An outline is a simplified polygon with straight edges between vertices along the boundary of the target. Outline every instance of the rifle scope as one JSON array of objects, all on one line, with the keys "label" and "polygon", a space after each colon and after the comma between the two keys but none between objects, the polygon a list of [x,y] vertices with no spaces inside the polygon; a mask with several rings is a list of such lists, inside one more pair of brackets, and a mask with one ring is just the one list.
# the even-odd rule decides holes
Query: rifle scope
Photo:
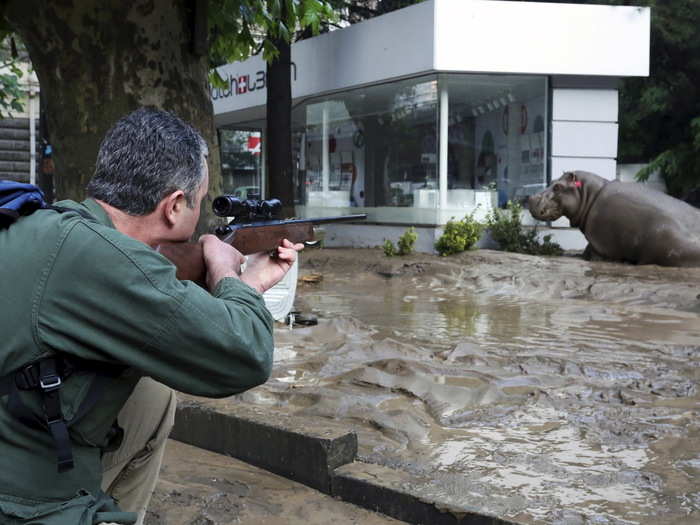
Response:
[{"label": "rifle scope", "polygon": [[222,195],[215,198],[212,203],[213,210],[216,215],[222,217],[232,217],[240,220],[271,219],[280,214],[282,206],[281,200],[276,199],[261,200],[254,198],[244,200],[230,195]]}]

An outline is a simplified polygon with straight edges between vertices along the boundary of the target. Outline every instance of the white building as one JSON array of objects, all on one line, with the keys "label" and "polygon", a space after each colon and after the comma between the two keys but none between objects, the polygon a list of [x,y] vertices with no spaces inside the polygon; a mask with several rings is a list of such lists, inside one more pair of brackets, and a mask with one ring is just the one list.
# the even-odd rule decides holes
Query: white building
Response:
[{"label": "white building", "polygon": [[[396,238],[409,225],[416,225],[419,236],[418,250],[430,251],[446,220],[473,212],[483,218],[489,209],[540,190],[565,170],[581,168],[615,180],[618,132],[618,84],[621,77],[649,75],[650,8],[478,0],[431,0],[293,45],[293,133],[296,163],[297,215],[309,217],[366,212],[368,223],[327,227],[326,245],[376,246],[385,238]],[[265,64],[260,56],[219,68],[228,88],[212,88],[212,97],[222,145],[226,190],[254,186],[265,188],[264,173],[259,168],[253,182],[236,173],[233,142],[261,136],[264,153],[266,87]],[[562,220],[550,226],[564,248],[584,248],[584,237]]]}]

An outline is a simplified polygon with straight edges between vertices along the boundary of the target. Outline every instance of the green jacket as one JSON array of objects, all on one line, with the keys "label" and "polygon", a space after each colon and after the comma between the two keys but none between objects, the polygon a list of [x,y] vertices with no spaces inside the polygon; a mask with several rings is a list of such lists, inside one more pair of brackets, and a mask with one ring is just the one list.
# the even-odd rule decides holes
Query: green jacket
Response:
[{"label": "green jacket", "polygon": [[[0,399],[0,523],[91,524],[95,510],[117,510],[101,491],[101,452],[109,446],[110,427],[139,378],[145,374],[181,392],[210,397],[222,397],[241,392],[264,382],[270,374],[273,348],[272,320],[260,294],[235,278],[222,279],[213,294],[188,281],[176,280],[174,266],[150,247],[117,231],[102,208],[92,199],[81,204],[66,200],[57,205],[89,212],[96,220],[87,219],[77,213],[40,210],[0,232],[0,376],[6,375],[40,357],[58,351],[85,359],[125,366],[125,371],[110,382],[102,400],[70,430],[76,468],[57,474],[55,449],[49,433],[24,425],[7,412],[6,399]],[[79,372],[69,377],[61,391],[64,419],[70,420],[85,395],[93,376]],[[35,392],[21,392],[24,402],[41,415],[39,395]]]}]

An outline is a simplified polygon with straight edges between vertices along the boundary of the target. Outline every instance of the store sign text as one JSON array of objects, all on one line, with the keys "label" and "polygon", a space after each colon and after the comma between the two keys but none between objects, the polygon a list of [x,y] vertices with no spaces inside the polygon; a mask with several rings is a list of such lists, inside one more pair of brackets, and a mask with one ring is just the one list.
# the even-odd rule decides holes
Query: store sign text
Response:
[{"label": "store sign text", "polygon": [[[260,70],[252,75],[248,74],[242,75],[230,75],[224,79],[226,83],[226,87],[222,88],[210,86],[210,91],[212,100],[224,99],[234,96],[242,95],[259,90],[267,88],[267,76],[265,70]],[[293,61],[291,64],[292,72],[292,81],[297,81],[297,76],[296,65]]]}]

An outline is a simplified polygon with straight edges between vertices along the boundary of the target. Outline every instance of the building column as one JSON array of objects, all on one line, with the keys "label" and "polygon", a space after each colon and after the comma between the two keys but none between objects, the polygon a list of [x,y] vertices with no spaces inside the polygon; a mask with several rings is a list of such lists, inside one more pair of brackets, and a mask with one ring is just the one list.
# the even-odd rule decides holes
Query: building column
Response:
[{"label": "building column", "polygon": [[30,134],[30,184],[36,184],[36,125],[35,102],[36,91],[34,85],[30,83],[28,97],[28,102]]},{"label": "building column", "polygon": [[439,206],[441,210],[447,208],[448,174],[448,152],[449,130],[449,95],[446,80],[440,79],[438,84],[440,93],[439,104],[439,158],[438,162],[439,176]]},{"label": "building column", "polygon": [[266,160],[268,152],[267,151],[267,128],[261,128],[260,133],[261,149],[259,167],[259,177],[260,197],[261,199],[272,198],[272,196],[267,195],[267,181]]},{"label": "building column", "polygon": [[329,135],[329,111],[328,102],[324,102],[322,113],[322,190],[325,195],[329,190],[330,164]]}]

